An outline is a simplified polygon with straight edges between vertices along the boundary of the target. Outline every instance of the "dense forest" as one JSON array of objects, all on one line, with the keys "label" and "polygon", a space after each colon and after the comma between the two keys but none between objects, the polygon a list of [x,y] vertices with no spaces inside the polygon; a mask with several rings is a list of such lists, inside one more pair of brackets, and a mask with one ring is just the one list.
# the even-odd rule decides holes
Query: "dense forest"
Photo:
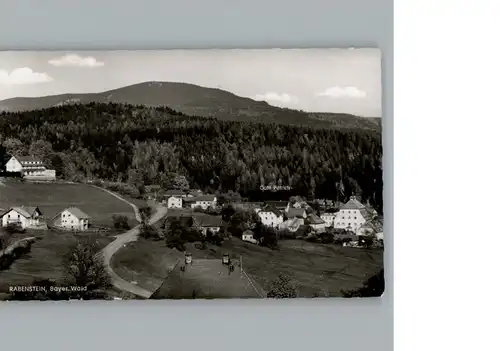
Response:
[{"label": "dense forest", "polygon": [[311,198],[325,198],[342,201],[352,194],[356,194],[382,214],[382,152],[381,133],[356,130],[351,131],[303,127],[279,124],[227,121],[204,117],[188,116],[165,107],[150,107],[119,104],[90,103],[63,106],[24,112],[0,112],[0,142],[9,154],[39,156],[63,178],[74,181],[97,179],[129,183],[139,189],[151,184],[161,184],[168,188],[180,176],[185,176],[191,187],[209,191],[238,191],[242,196],[264,201],[269,192],[259,190],[261,186],[278,185],[290,187],[291,193]]}]

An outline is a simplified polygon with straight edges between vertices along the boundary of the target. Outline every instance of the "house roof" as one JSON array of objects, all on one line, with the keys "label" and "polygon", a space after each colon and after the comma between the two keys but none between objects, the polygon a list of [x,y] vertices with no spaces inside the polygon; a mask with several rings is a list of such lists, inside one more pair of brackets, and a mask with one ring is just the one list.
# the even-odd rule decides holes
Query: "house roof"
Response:
[{"label": "house roof", "polygon": [[187,202],[207,201],[214,201],[215,198],[216,200],[216,196],[214,195],[202,195],[198,196],[186,199]]},{"label": "house roof", "polygon": [[350,199],[348,202],[341,206],[341,209],[354,210],[359,210],[367,208],[354,196],[350,198]]},{"label": "house roof", "polygon": [[287,213],[287,217],[289,218],[300,217],[305,217],[306,213],[306,210],[302,208],[290,208]]},{"label": "house roof", "polygon": [[287,228],[299,227],[299,226],[304,224],[304,220],[301,218],[291,218],[293,219],[289,219],[280,224],[280,228]]},{"label": "house roof", "polygon": [[39,207],[34,207],[30,206],[26,207],[24,206],[20,206],[22,207],[13,207],[3,213],[2,216],[11,211],[12,210],[13,210],[24,216],[25,218],[29,218],[33,216],[33,214],[38,210],[41,214],[41,211],[37,208]]},{"label": "house roof", "polygon": [[16,159],[21,163],[28,162],[42,162],[42,160],[34,157],[32,156],[12,156]]},{"label": "house roof", "polygon": [[75,207],[70,207],[65,210],[69,211],[72,214],[79,219],[88,219],[91,217],[79,209]]},{"label": "house roof", "polygon": [[253,237],[254,233],[250,230],[247,230],[243,232],[242,235],[252,235]]},{"label": "house roof", "polygon": [[274,206],[267,204],[258,212],[259,214],[265,212],[269,213],[273,213],[278,217],[282,216],[281,210],[280,212],[275,206]]},{"label": "house roof", "polygon": [[220,227],[222,224],[222,216],[214,216],[203,214],[196,214],[198,215],[194,215],[194,217],[198,226],[203,227]]},{"label": "house roof", "polygon": [[167,190],[165,193],[166,196],[185,195],[185,192],[181,190],[177,189],[169,189],[171,190]]},{"label": "house roof", "polygon": [[324,224],[325,222],[325,221],[315,214],[310,214],[307,218],[309,224],[314,224],[312,225],[320,224]]},{"label": "house roof", "polygon": [[322,214],[321,212],[321,217],[326,216],[331,216],[335,217],[337,215],[333,212],[323,212]]},{"label": "house roof", "polygon": [[273,206],[277,208],[283,208],[283,209],[287,207],[288,203],[287,201],[266,201],[265,204],[268,205]]},{"label": "house roof", "polygon": [[373,221],[366,222],[362,225],[360,229],[368,228],[373,230],[373,231],[377,233],[379,232],[383,232],[383,223],[379,221],[375,220],[371,220]]}]

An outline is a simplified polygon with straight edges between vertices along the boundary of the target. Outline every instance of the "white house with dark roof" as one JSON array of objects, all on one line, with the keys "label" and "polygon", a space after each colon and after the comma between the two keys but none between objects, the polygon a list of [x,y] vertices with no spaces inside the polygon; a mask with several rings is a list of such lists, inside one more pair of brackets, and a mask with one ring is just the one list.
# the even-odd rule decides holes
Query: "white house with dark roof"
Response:
[{"label": "white house with dark roof", "polygon": [[56,178],[55,170],[47,169],[43,162],[39,159],[32,156],[12,156],[7,162],[4,169],[8,172],[17,172],[21,173],[24,178],[30,179],[53,180]]},{"label": "white house with dark roof", "polygon": [[267,205],[260,209],[256,209],[255,211],[264,225],[272,227],[278,227],[284,221],[284,217],[282,213],[276,208],[273,206]]},{"label": "white house with dark roof", "polygon": [[65,209],[53,218],[53,222],[55,226],[67,229],[74,230],[78,230],[83,231],[89,229],[89,224],[90,216],[85,213],[79,209],[75,207],[70,207]]},{"label": "white house with dark roof", "polygon": [[372,211],[360,202],[355,196],[351,196],[348,202],[341,207],[334,220],[334,228],[339,229],[346,229],[351,231],[356,232],[360,229],[363,224],[371,220],[372,216]]},{"label": "white house with dark roof", "polygon": [[0,215],[1,219],[2,226],[6,227],[10,224],[15,224],[20,226],[23,228],[28,228],[35,229],[43,225],[42,220],[42,214],[38,207],[28,207],[23,206],[19,207],[13,207],[8,210]]},{"label": "white house with dark roof", "polygon": [[222,224],[222,216],[215,216],[204,214],[194,214],[193,217],[193,226],[197,228],[201,231],[203,235],[206,235],[209,230],[215,233],[219,232],[221,228]]}]

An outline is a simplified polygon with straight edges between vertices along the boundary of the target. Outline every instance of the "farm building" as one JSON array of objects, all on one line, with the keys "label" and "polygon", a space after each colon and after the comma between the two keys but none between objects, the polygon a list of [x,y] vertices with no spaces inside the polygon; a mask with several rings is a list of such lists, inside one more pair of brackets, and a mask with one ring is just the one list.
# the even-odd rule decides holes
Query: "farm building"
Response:
[{"label": "farm building", "polygon": [[201,231],[203,235],[206,235],[209,230],[215,233],[219,232],[221,228],[222,224],[222,216],[215,216],[204,214],[195,214],[193,217],[193,226],[197,228]]},{"label": "farm building", "polygon": [[254,233],[250,230],[246,230],[242,235],[242,240],[248,242],[256,244],[258,242],[254,237]]},{"label": "farm building", "polygon": [[345,204],[341,207],[334,220],[334,228],[341,229],[347,229],[356,232],[360,229],[363,224],[371,220],[373,216],[373,212],[360,202],[355,196],[351,196],[350,200]]},{"label": "farm building", "polygon": [[198,197],[203,195],[203,192],[200,190],[191,190],[187,192],[187,196],[190,197]]},{"label": "farm building", "polygon": [[23,228],[37,229],[44,226],[44,224],[42,221],[42,214],[38,207],[26,207],[23,206],[19,207],[13,207],[8,210],[1,215],[2,221],[2,226],[6,226],[10,224],[15,224],[20,226]]},{"label": "farm building", "polygon": [[278,228],[281,230],[287,230],[291,232],[296,232],[300,227],[300,226],[304,225],[304,218],[300,218],[296,217],[297,218],[292,218],[285,221],[279,224]]},{"label": "farm building", "polygon": [[266,205],[261,209],[257,209],[255,210],[259,217],[263,225],[274,227],[278,227],[284,221],[283,214],[275,207],[270,205]]},{"label": "farm building", "polygon": [[20,172],[24,178],[34,180],[38,179],[43,180],[55,180],[56,178],[55,170],[47,169],[43,162],[39,159],[31,156],[13,156],[6,162],[5,168],[7,172]]},{"label": "farm building", "polygon": [[192,208],[200,208],[204,209],[213,208],[217,205],[217,197],[214,195],[203,195],[199,196],[186,198],[185,201]]},{"label": "farm building", "polygon": [[90,217],[78,208],[74,207],[70,207],[65,209],[53,218],[53,222],[55,226],[67,229],[74,230],[79,230],[83,231],[89,229],[89,221]]}]

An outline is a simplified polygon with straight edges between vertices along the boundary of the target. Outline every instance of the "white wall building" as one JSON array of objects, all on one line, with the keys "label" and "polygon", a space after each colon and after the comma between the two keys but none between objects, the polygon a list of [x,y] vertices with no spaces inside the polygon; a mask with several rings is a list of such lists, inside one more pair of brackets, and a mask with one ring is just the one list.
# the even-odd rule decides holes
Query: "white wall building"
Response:
[{"label": "white wall building", "polygon": [[256,211],[262,223],[263,224],[267,226],[274,227],[278,227],[284,220],[283,214],[277,209],[273,207],[269,206],[267,206],[261,209],[256,209]]},{"label": "white wall building", "polygon": [[55,170],[51,170],[47,169],[41,160],[30,156],[13,156],[6,162],[5,168],[7,172],[20,172],[22,176],[28,179],[53,180],[56,178]]},{"label": "white wall building", "polygon": [[178,196],[170,196],[167,201],[167,207],[170,208],[182,208],[182,197]]},{"label": "white wall building", "polygon": [[341,207],[334,220],[334,228],[350,230],[356,232],[360,229],[362,225],[371,219],[371,215],[369,209],[366,208],[355,196],[351,196],[350,200],[345,204]]},{"label": "white wall building", "polygon": [[244,232],[243,232],[242,236],[242,240],[248,242],[255,244],[258,242],[254,237],[254,235],[252,231],[248,230]]},{"label": "white wall building", "polygon": [[217,204],[217,197],[214,195],[203,195],[201,196],[188,198],[186,201],[190,203],[190,206],[192,209],[197,208],[207,209],[211,207],[211,208],[215,208]]},{"label": "white wall building", "polygon": [[33,228],[42,225],[41,218],[42,214],[38,207],[23,207],[15,207],[11,208],[7,211],[2,214],[2,226],[6,226],[10,224],[14,224],[19,225],[23,228]]},{"label": "white wall building", "polygon": [[60,213],[54,217],[54,225],[67,229],[84,231],[89,229],[89,221],[90,217],[79,209],[74,207],[71,207],[64,210]]}]

